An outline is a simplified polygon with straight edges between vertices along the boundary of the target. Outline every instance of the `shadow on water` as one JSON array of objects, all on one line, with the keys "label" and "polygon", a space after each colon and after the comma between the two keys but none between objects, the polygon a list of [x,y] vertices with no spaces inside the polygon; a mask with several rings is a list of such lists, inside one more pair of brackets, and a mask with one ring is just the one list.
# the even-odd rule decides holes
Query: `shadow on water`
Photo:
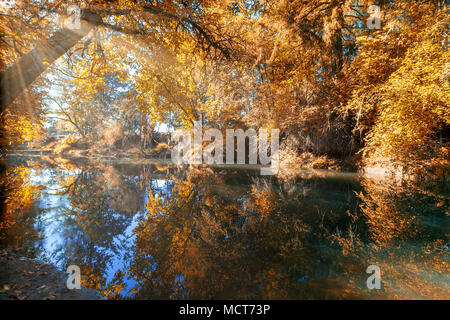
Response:
[{"label": "shadow on water", "polygon": [[[256,171],[235,170],[223,168],[201,168],[186,170],[163,163],[134,164],[122,162],[79,162],[60,159],[19,158],[13,160],[6,179],[8,194],[6,209],[0,220],[0,245],[29,257],[42,259],[52,263],[62,270],[73,264],[81,267],[83,284],[109,299],[266,299],[449,298],[448,265],[449,185],[418,186],[406,183],[360,179],[353,175],[332,175],[310,174],[296,180],[280,181],[274,178],[261,178]],[[366,268],[373,263],[382,269],[382,286],[381,290],[368,290]]]}]

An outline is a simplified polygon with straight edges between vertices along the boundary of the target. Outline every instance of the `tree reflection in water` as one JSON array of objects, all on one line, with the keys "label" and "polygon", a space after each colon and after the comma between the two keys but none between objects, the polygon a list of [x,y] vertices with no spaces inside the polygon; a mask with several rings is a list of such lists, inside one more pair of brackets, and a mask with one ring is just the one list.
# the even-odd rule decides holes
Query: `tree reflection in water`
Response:
[{"label": "tree reflection in water", "polygon": [[[199,169],[185,170],[160,164],[142,165],[95,163],[97,164],[47,163],[20,165],[9,171],[10,196],[0,225],[2,246],[21,250],[31,256],[40,256],[64,269],[71,263],[81,266],[84,285],[99,290],[105,298],[170,299],[230,299],[397,298],[448,298],[448,185],[417,186],[412,183],[330,178],[317,176],[281,182],[275,179],[261,178],[250,172],[219,169]],[[365,269],[373,263],[381,267],[383,288],[379,290],[367,290]]]}]

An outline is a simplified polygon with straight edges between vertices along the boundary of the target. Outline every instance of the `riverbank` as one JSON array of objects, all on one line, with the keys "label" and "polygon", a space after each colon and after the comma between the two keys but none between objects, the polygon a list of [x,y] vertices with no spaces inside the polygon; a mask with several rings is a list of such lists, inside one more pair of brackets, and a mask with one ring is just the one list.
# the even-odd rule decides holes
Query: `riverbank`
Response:
[{"label": "riverbank", "polygon": [[43,263],[39,261],[25,258],[8,251],[0,250],[0,300],[97,300],[100,298],[94,290],[83,288],[79,290],[69,290],[66,286],[67,275],[52,265]]},{"label": "riverbank", "polygon": [[[49,160],[49,162],[57,162],[67,160],[75,160],[80,162],[99,161],[130,161],[136,163],[148,163],[159,162],[171,164],[171,158],[170,147],[163,145],[146,152],[138,150],[117,150],[113,149],[105,150],[101,153],[96,153],[89,150],[77,149],[70,149],[63,151],[59,151],[44,149],[30,149],[8,150],[8,156],[31,157],[29,158],[37,157]],[[285,157],[283,153],[280,154],[280,167],[284,174],[288,172],[295,172],[299,170],[328,170],[338,172],[357,172],[357,167],[353,158],[343,159],[336,159],[324,156],[316,156],[310,153],[304,153],[293,158],[289,155]],[[231,166],[236,168],[241,167],[248,169],[254,168],[259,169],[260,165],[243,164],[239,165],[236,164],[232,165],[221,164],[223,165],[207,165],[214,167],[227,167]]]}]

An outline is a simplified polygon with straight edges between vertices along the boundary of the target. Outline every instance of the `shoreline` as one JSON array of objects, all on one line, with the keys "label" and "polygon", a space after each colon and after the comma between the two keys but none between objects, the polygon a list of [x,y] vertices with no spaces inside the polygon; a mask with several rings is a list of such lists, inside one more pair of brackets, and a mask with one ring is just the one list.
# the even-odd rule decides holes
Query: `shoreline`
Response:
[{"label": "shoreline", "polygon": [[[86,150],[77,150],[73,152],[56,153],[50,150],[12,150],[5,154],[4,160],[9,157],[24,157],[45,159],[47,157],[50,162],[54,164],[59,162],[63,163],[78,162],[89,162],[93,161],[110,162],[139,165],[149,165],[153,164],[171,166],[176,166],[167,155],[155,154],[151,156],[121,151],[114,154],[85,154]],[[401,169],[397,168],[387,167],[380,165],[374,165],[357,168],[358,167],[349,168],[340,163],[336,166],[313,167],[309,162],[304,162],[292,165],[284,165],[280,163],[279,173],[275,176],[283,177],[280,173],[296,176],[297,175],[301,176],[307,172],[316,172],[321,175],[342,176],[357,176],[361,178],[366,178],[378,180],[390,179],[401,180],[405,179],[409,180],[413,179],[412,176],[406,176],[402,174]],[[259,170],[264,166],[257,164],[200,164],[193,167],[209,168],[247,170],[254,171]],[[447,182],[449,176],[445,176],[435,180]]]}]

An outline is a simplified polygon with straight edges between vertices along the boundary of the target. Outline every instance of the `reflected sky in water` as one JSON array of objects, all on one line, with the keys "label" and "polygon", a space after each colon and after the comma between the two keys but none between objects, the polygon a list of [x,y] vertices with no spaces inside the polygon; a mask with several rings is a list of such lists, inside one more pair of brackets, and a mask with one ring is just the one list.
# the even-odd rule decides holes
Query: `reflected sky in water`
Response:
[{"label": "reflected sky in water", "polygon": [[[106,299],[134,298],[139,299],[314,299],[389,298],[449,298],[448,260],[449,202],[448,184],[420,186],[360,179],[353,174],[334,176],[308,172],[297,178],[283,181],[270,177],[261,178],[253,171],[208,168],[189,170],[158,164],[137,165],[121,163],[78,164],[18,159],[8,172],[9,200],[7,210],[0,223],[0,245],[25,255],[52,263],[62,270],[73,263],[81,267],[84,285],[97,290]],[[368,290],[366,268],[372,264],[379,265],[382,271],[382,290]]]}]

